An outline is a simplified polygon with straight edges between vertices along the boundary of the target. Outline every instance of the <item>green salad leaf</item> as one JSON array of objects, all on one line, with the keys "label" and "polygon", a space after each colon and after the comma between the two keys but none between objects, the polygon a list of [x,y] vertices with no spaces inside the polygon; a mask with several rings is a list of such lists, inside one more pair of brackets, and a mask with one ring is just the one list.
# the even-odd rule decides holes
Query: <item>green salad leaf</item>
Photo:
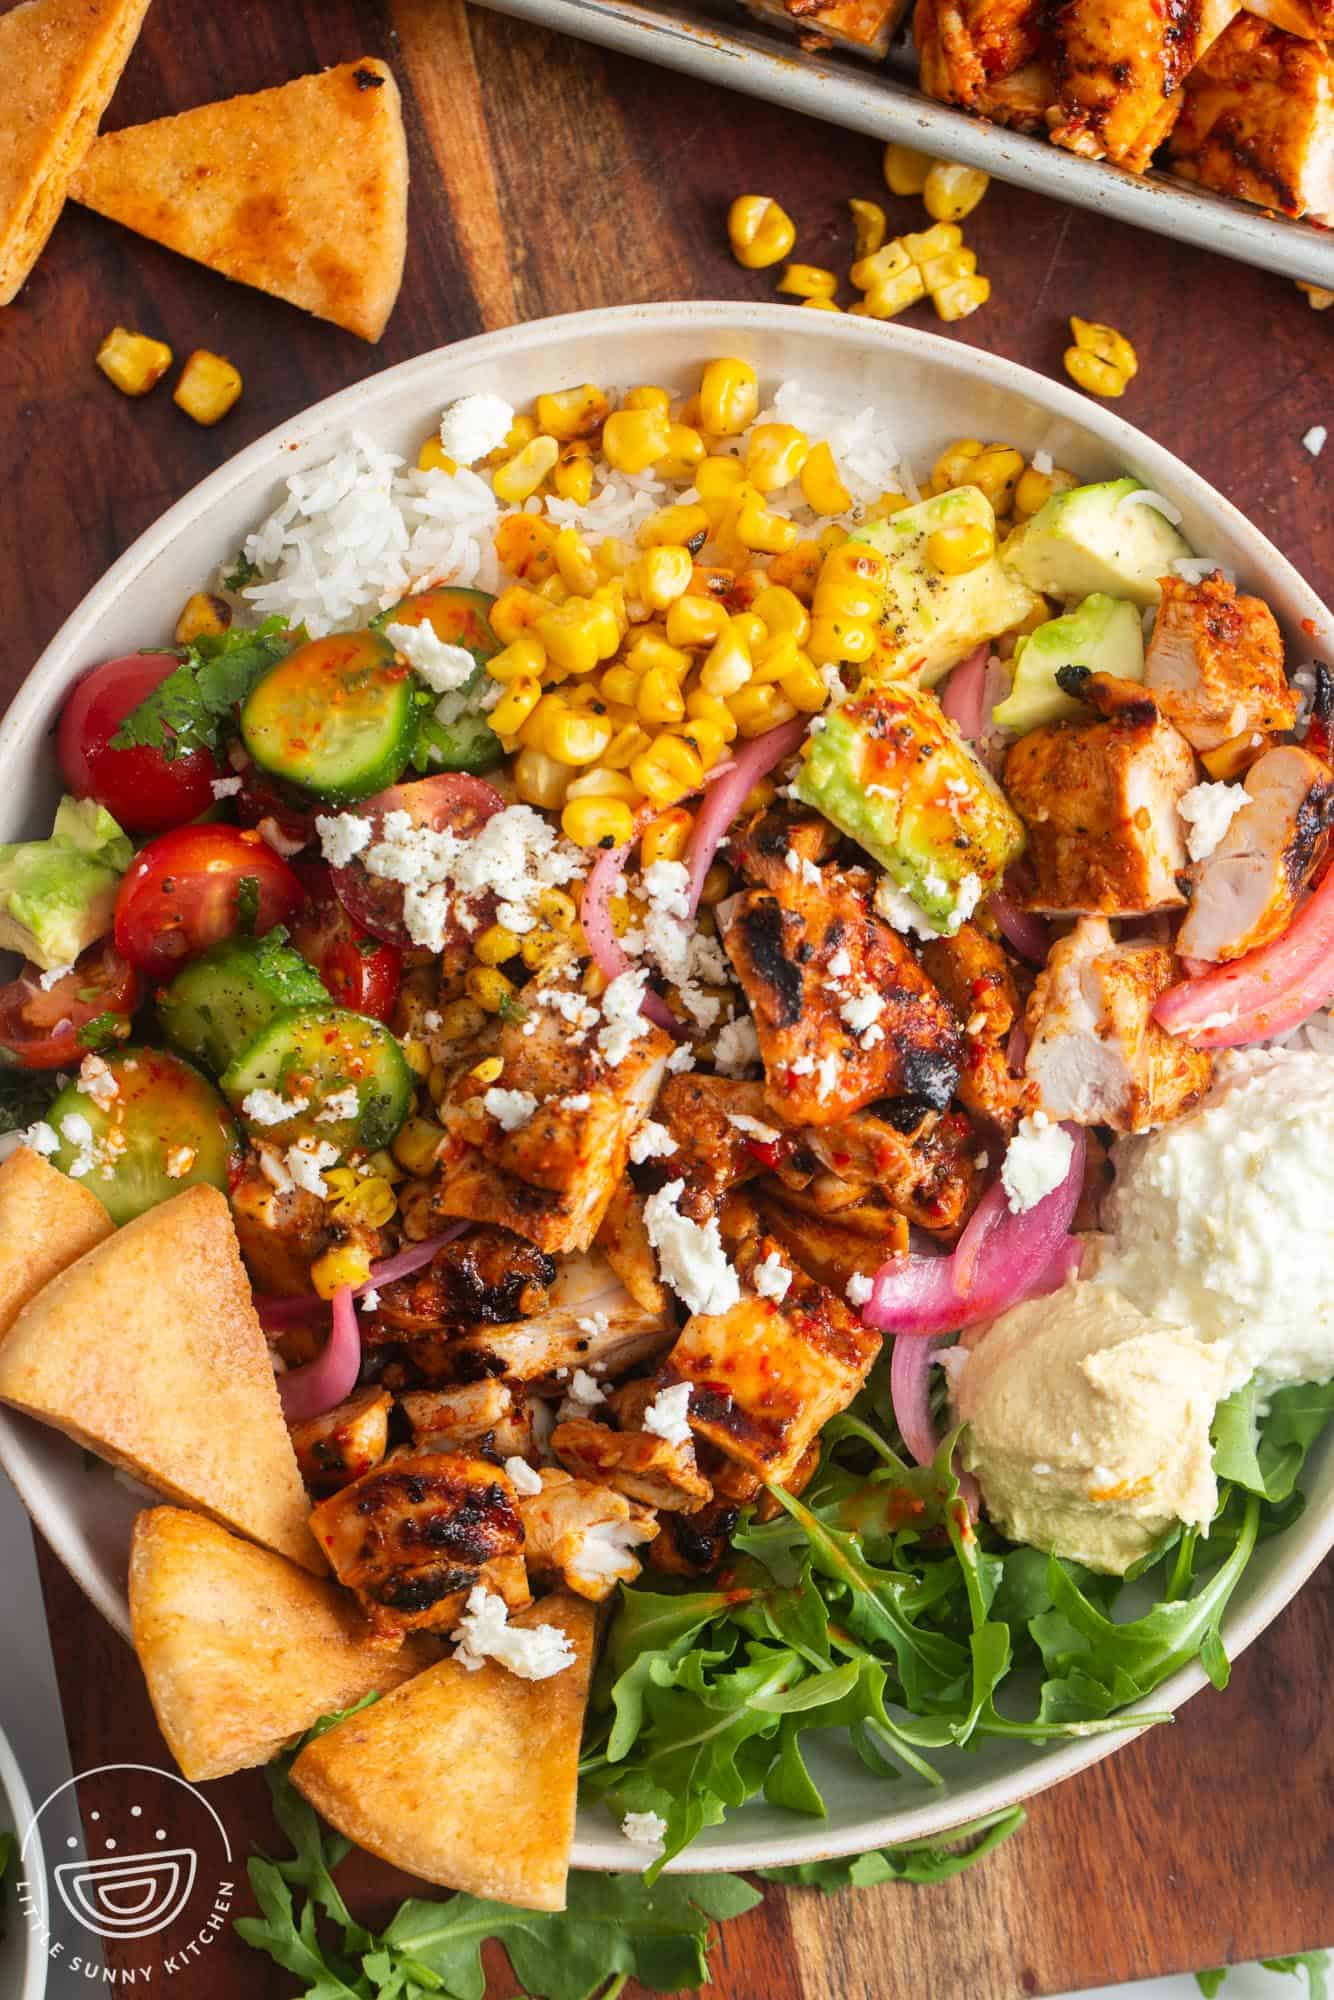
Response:
[{"label": "green salad leaf", "polygon": [[64,1085],[58,1072],[29,1070],[14,1066],[0,1066],[0,1134],[22,1131],[44,1116]]},{"label": "green salad leaf", "polygon": [[893,1881],[930,1884],[950,1879],[976,1864],[1022,1829],[1028,1817],[1023,1806],[1012,1806],[984,1815],[939,1836],[928,1837],[851,1857],[758,1871],[765,1880],[817,1889],[830,1895],[851,1887],[867,1887]]},{"label": "green salad leaf", "polygon": [[114,748],[148,747],[158,749],[169,762],[191,750],[205,749],[217,755],[235,711],[265,671],[287,654],[302,635],[289,630],[282,618],[274,616],[252,629],[230,629],[224,634],[203,636],[184,647],[180,663],[122,722],[110,742]]},{"label": "green salad leaf", "polygon": [[[1307,1982],[1308,2000],[1329,2000],[1329,1976],[1334,1953],[1327,1949],[1259,1961],[1262,1969],[1297,1977],[1304,1974]],[[1201,1993],[1209,2000],[1220,1992],[1227,1979],[1229,1967],[1218,1967],[1196,1973],[1195,1979]]]}]

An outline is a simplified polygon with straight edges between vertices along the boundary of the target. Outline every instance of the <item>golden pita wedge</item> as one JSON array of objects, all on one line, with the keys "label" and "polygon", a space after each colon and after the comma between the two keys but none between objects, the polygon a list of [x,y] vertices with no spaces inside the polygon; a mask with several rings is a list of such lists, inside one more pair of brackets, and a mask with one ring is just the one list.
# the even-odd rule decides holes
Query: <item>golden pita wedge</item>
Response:
[{"label": "golden pita wedge", "polygon": [[428,1642],[410,1639],[399,1651],[370,1646],[364,1621],[347,1592],[238,1537],[199,1514],[159,1506],[140,1513],[135,1522],[129,1569],[129,1601],[133,1639],[162,1734],[186,1779],[200,1782],[264,1763],[289,1739],[328,1713],[351,1706],[370,1692],[386,1692],[433,1664],[438,1654]]},{"label": "golden pita wedge", "polygon": [[324,1818],[359,1846],[426,1881],[532,1909],[562,1910],[573,1834],[579,1746],[587,1697],[596,1622],[595,1607],[573,1596],[553,1593],[512,1618],[515,1627],[558,1623],[575,1645],[575,1662],[547,1680],[523,1681],[492,1660],[471,1673],[454,1659],[445,1660],[306,1746],[291,1769],[292,1781]]},{"label": "golden pita wedge", "polygon": [[113,1233],[114,1226],[100,1200],[26,1146],[20,1146],[0,1164],[0,1339],[22,1309],[52,1279]]},{"label": "golden pita wedge", "polygon": [[0,1399],[54,1426],[181,1504],[194,1507],[319,1573],[325,1566],[307,1524],[309,1505],[285,1425],[263,1333],[256,1316],[226,1199],[214,1188],[198,1184],[131,1221],[52,1281],[23,1309],[0,1346]]},{"label": "golden pita wedge", "polygon": [[69,190],[78,202],[233,279],[278,296],[374,342],[379,339],[399,291],[406,246],[407,153],[398,88],[385,64],[368,58],[247,96],[237,97],[103,136],[90,150]]},{"label": "golden pita wedge", "polygon": [[27,0],[0,17],[0,305],[9,304],[25,280],[58,219],[70,176],[87,151],[137,37],[150,0]]}]

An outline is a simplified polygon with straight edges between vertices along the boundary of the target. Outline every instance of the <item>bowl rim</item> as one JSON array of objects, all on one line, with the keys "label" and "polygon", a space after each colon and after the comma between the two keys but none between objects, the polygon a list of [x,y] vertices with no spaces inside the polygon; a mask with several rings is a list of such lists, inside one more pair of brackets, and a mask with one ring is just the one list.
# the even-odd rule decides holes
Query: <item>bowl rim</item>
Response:
[{"label": "bowl rim", "polygon": [[[8,1736],[0,1729],[0,1798],[6,1803],[16,1836],[32,1843],[30,1851],[44,1882],[46,1864],[40,1828],[36,1823],[30,1792]],[[41,2000],[47,1989],[47,1956],[38,1932],[18,1915],[11,1913],[10,1936],[21,1931],[24,1941],[21,1950],[21,1982],[11,2000]]]},{"label": "bowl rim", "polygon": [[[557,337],[688,331],[698,335],[702,353],[716,354],[718,337],[795,331],[799,319],[790,305],[720,300],[638,304],[548,317],[439,346],[355,382],[276,424],[192,487],[141,533],[84,595],[36,659],[0,722],[0,765],[46,722],[53,692],[70,681],[70,661],[85,656],[105,606],[170,549],[182,530],[258,473],[281,477],[283,457],[318,435],[374,425],[377,406],[420,384],[424,406],[442,399],[437,378],[463,364],[539,352]],[[1047,416],[1066,420],[1158,490],[1201,510],[1244,546],[1262,588],[1282,587],[1311,623],[1310,652],[1331,658],[1330,613],[1297,569],[1231,501],[1180,459],[1114,412],[1059,382],[995,353],[916,329],[828,314],[809,332],[823,343],[882,360],[887,378],[897,360],[914,359],[999,391],[1021,395]],[[946,1832],[966,1817],[957,1802],[932,1799],[860,1822],[855,1836],[812,1829],[774,1838],[745,1836],[743,1812],[733,1818],[736,1836],[678,1855],[668,1868],[683,1872],[712,1872],[816,1861]],[[126,1638],[130,1637],[127,1601],[91,1570],[71,1515],[30,1501],[23,1455],[16,1447],[27,1419],[0,1410],[0,1460],[55,1554],[103,1615]],[[1026,1800],[1090,1767],[1145,1732],[1130,1730],[1068,1741],[1025,1774],[994,1777],[969,1788],[967,1819]],[[1243,1612],[1224,1617],[1228,1657],[1238,1655],[1284,1610],[1334,1544],[1333,1508],[1322,1528],[1308,1533]],[[644,1862],[610,1825],[605,1836],[576,1838],[572,1866],[610,1872],[637,1871]],[[1174,1711],[1209,1682],[1198,1662],[1179,1670],[1154,1692],[1154,1708]]]}]

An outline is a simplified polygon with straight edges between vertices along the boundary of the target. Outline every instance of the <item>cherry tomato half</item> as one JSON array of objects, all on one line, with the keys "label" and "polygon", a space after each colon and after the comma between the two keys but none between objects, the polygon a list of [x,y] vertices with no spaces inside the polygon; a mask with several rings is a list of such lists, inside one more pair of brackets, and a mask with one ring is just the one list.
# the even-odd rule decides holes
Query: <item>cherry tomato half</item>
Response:
[{"label": "cherry tomato half", "polygon": [[[415,825],[440,830],[450,826],[463,840],[474,837],[489,818],[504,807],[502,795],[479,778],[461,773],[444,773],[396,785],[360,803],[354,810],[372,821],[372,842],[379,837],[386,813],[406,812]],[[403,920],[403,885],[371,875],[360,858],[331,872],[336,894],[355,920],[377,939],[403,947],[413,942]],[[443,956],[447,970],[451,960],[468,945],[468,935],[459,925],[455,938],[447,938]],[[476,913],[480,924],[489,921],[495,900],[488,897]]]},{"label": "cherry tomato half", "polygon": [[93,798],[111,812],[123,827],[134,832],[156,832],[194,819],[213,804],[211,781],[221,774],[210,752],[195,748],[170,761],[162,751],[144,746],[125,749],[112,748],[111,741],[122,721],[178,666],[176,655],[158,652],[123,656],[100,664],[78,682],[60,714],[57,741],[58,758],[67,789],[77,796]]},{"label": "cherry tomato half", "polygon": [[[180,827],[150,842],[136,857],[122,880],[116,903],[114,933],[117,947],[133,964],[153,978],[167,978],[189,957],[245,928],[258,936],[293,917],[302,901],[301,884],[291,868],[254,832],[219,824]],[[241,886],[248,881],[255,885],[248,893]]]},{"label": "cherry tomato half", "polygon": [[[72,969],[45,989],[40,968],[26,962],[18,978],[0,988],[0,1053],[27,1069],[75,1068],[88,1047],[129,1036],[130,1018],[144,996],[140,976],[108,939],[89,948]],[[107,1034],[80,1041],[80,1033],[104,1015],[118,1018],[105,1024]]]},{"label": "cherry tomato half", "polygon": [[403,959],[398,947],[374,939],[350,914],[335,894],[329,868],[322,863],[302,862],[296,865],[306,899],[291,927],[291,943],[317,972],[333,1000],[341,1007],[383,1021],[389,1020],[400,985]]}]

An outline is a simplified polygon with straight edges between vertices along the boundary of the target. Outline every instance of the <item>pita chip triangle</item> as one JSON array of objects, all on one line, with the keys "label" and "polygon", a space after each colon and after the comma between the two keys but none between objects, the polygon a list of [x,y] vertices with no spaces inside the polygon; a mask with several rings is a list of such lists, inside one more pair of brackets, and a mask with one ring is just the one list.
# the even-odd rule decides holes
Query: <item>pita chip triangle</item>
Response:
[{"label": "pita chip triangle", "polygon": [[407,153],[398,88],[385,64],[366,58],[250,95],[240,96],[105,135],[93,144],[71,186],[72,198],[134,231],[243,283],[273,294],[374,342],[380,337],[399,290],[406,246]]},{"label": "pita chip triangle", "polygon": [[21,1145],[0,1164],[0,1340],[22,1308],[54,1277],[111,1234],[114,1227],[103,1204],[90,1191],[55,1168],[35,1152]]},{"label": "pita chip triangle", "polygon": [[226,1198],[202,1183],[147,1211],[96,1246],[53,1280],[22,1310],[0,1345],[0,1399],[61,1431],[178,1503],[193,1507],[318,1573],[325,1567],[307,1524],[310,1507],[284,1421],[265,1338],[257,1318]]},{"label": "pita chip triangle", "polygon": [[539,1911],[563,1909],[574,1824],[578,1758],[596,1626],[596,1608],[580,1598],[554,1593],[529,1606],[510,1621],[516,1628],[553,1623],[563,1628],[574,1646],[574,1662],[546,1680],[523,1680],[492,1659],[470,1672],[455,1658],[446,1659],[308,1744],[292,1766],[291,1781],[326,1820],[359,1846],[424,1880]]},{"label": "pita chip triangle", "polygon": [[63,207],[69,177],[87,151],[136,39],[150,0],[27,0],[0,17],[0,307],[11,302],[35,263]]}]

